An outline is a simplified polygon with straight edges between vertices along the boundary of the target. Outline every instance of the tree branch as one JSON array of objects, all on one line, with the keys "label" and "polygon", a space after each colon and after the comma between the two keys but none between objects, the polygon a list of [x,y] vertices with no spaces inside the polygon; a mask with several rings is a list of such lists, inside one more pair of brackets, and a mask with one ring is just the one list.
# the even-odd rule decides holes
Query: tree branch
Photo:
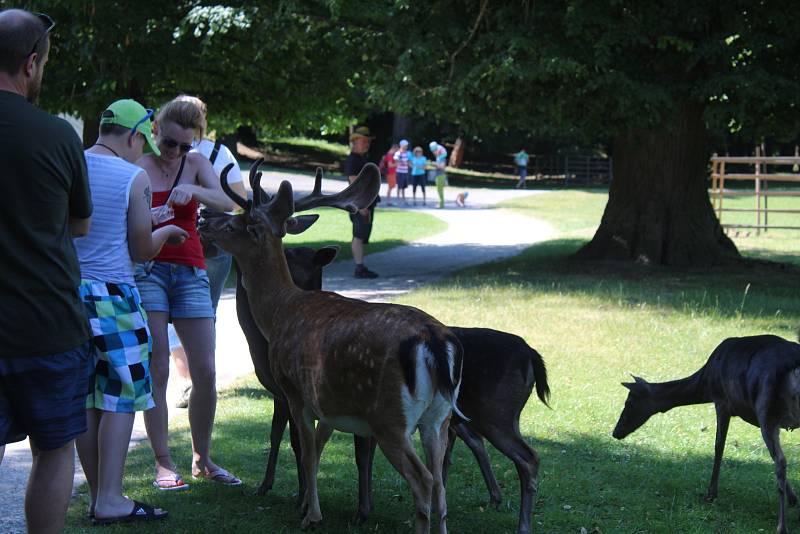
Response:
[{"label": "tree branch", "polygon": [[455,60],[458,54],[462,52],[473,38],[486,11],[488,4],[488,0],[482,0],[479,13],[471,30],[470,33],[466,39],[450,56],[450,71],[448,77],[448,85],[453,77],[455,65]]}]

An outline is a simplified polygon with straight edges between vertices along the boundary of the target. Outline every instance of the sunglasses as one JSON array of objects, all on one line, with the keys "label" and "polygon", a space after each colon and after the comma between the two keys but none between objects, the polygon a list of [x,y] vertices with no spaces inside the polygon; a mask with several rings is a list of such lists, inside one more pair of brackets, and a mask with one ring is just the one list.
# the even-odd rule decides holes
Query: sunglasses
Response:
[{"label": "sunglasses", "polygon": [[173,149],[178,148],[181,153],[187,153],[193,148],[191,144],[184,143],[180,143],[170,138],[161,138],[160,143],[158,144],[162,144],[168,149]]},{"label": "sunglasses", "polygon": [[47,15],[43,13],[34,13],[35,16],[44,24],[46,28],[42,34],[37,38],[32,47],[30,51],[25,57],[28,57],[34,53],[35,53],[37,47],[42,40],[44,38],[51,32],[55,25],[55,23],[52,18]]},{"label": "sunglasses", "polygon": [[145,108],[146,115],[137,122],[131,129],[130,136],[133,136],[137,131],[138,126],[147,121],[152,117],[154,111],[153,109]]}]

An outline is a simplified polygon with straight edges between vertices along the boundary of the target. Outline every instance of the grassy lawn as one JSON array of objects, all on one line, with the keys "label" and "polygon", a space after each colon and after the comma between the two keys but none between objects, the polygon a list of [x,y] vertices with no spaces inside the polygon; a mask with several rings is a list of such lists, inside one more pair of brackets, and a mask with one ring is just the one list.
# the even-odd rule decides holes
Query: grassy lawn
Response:
[{"label": "grassy lawn", "polygon": [[[447,223],[431,215],[414,211],[377,207],[370,242],[366,247],[366,254],[379,252],[405,244],[412,241],[442,232],[447,228]],[[352,224],[347,213],[340,210],[322,209],[309,211],[308,214],[319,213],[321,218],[307,231],[298,235],[287,235],[284,240],[285,246],[309,246],[317,248],[326,245],[337,245],[341,248],[337,259],[352,259],[350,245],[352,238]]]},{"label": "grassy lawn", "polygon": [[[571,261],[568,257],[593,235],[607,198],[602,190],[552,192],[507,203],[506,208],[548,220],[563,233],[557,239],[534,246],[518,257],[464,271],[433,286],[401,297],[398,302],[420,307],[450,325],[491,327],[519,334],[542,353],[548,366],[552,411],[540,404],[534,395],[521,416],[521,430],[541,455],[540,489],[534,515],[534,529],[544,533],[611,532],[747,533],[772,531],[778,519],[773,465],[757,429],[737,419],[731,425],[721,475],[719,497],[714,504],[701,504],[698,496],[706,490],[713,456],[715,417],[711,404],[679,408],[657,416],[622,442],[610,437],[627,392],[619,383],[634,373],[654,382],[683,377],[697,370],[720,341],[731,336],[771,333],[794,339],[800,316],[800,275],[795,268],[760,264],[721,268],[712,272]],[[125,487],[130,496],[167,508],[172,517],[163,524],[107,529],[146,532],[299,532],[300,519],[295,508],[296,479],[288,439],[284,444],[275,487],[266,498],[252,495],[263,474],[271,403],[252,376],[221,395],[215,431],[214,458],[246,480],[244,488],[222,488],[198,482],[185,494],[160,493],[152,488],[151,452],[145,444],[129,454]],[[324,523],[316,532],[413,532],[412,502],[405,484],[380,454],[376,455],[373,516],[364,527],[351,525],[357,494],[351,437],[337,432],[323,455],[319,484]],[[489,447],[489,453],[505,498],[499,512],[485,507],[487,496],[476,462],[461,442],[456,445],[448,487],[449,525],[452,532],[479,533],[515,532],[519,492],[514,464]],[[796,235],[767,234],[734,239],[747,256],[791,258]],[[174,454],[187,477],[190,452],[185,415],[172,424]],[[800,444],[792,434],[783,432],[783,447],[789,463],[789,480],[799,488]],[[69,532],[91,531],[83,516],[87,500],[84,494],[70,509]],[[386,209],[375,228],[391,230]],[[797,510],[789,510],[789,528],[798,529]],[[349,230],[345,222],[339,239],[348,242]]]}]

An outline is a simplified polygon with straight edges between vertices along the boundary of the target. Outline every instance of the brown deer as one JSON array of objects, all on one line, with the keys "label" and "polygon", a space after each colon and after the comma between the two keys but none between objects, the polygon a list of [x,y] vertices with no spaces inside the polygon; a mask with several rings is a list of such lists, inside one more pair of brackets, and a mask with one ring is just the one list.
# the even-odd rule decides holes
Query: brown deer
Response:
[{"label": "brown deer", "polygon": [[[462,349],[456,337],[443,325],[417,308],[387,304],[373,304],[322,291],[304,291],[293,285],[282,249],[282,238],[287,232],[298,233],[309,227],[319,216],[292,217],[293,213],[324,205],[353,211],[370,203],[377,195],[381,180],[377,166],[368,163],[354,182],[337,195],[322,195],[320,171],[312,193],[294,203],[291,184],[285,180],[272,198],[261,190],[257,160],[251,169],[251,182],[255,185],[252,204],[235,194],[227,184],[227,168],[220,177],[224,191],[245,210],[243,214],[210,218],[200,227],[205,237],[234,255],[241,270],[254,320],[269,344],[270,371],[278,387],[284,392],[298,432],[305,487],[302,528],[322,521],[316,481],[320,450],[313,421],[317,420],[345,432],[374,437],[387,459],[407,481],[415,501],[417,533],[429,533],[431,510],[438,514],[439,531],[445,534],[447,511],[442,471],[450,412],[454,409],[461,377]],[[410,437],[418,427],[428,466],[417,457]]]},{"label": "brown deer", "polygon": [[717,497],[720,467],[731,416],[736,416],[761,429],[762,437],[775,464],[779,501],[779,520],[777,530],[780,534],[788,532],[785,515],[785,504],[787,500],[790,506],[798,503],[786,477],[786,460],[780,445],[780,428],[793,429],[800,426],[800,345],[772,335],[727,338],[712,353],[703,367],[687,378],[661,383],[649,383],[635,376],[635,382],[621,384],[630,390],[624,407],[613,433],[614,438],[622,439],[640,427],[655,413],[664,412],[678,406],[713,402],[716,410],[717,424],[714,460],[710,483],[704,498],[709,503]]},{"label": "brown deer", "polygon": [[[448,444],[443,467],[443,478],[445,482],[456,437],[462,438],[477,460],[489,492],[490,505],[497,508],[503,500],[484,445],[484,436],[515,464],[520,481],[520,502],[518,534],[532,533],[531,518],[537,491],[538,455],[519,434],[519,417],[535,386],[538,398],[546,405],[550,393],[545,365],[541,355],[518,336],[493,329],[449,327],[461,342],[464,352],[461,384],[457,405],[471,420],[465,421],[456,416],[451,418]],[[275,386],[269,370],[268,344],[253,321],[245,288],[237,283],[237,312],[240,324],[246,336],[259,380],[274,395],[274,408],[271,429],[271,445],[265,476],[257,493],[262,494],[272,487],[281,440],[288,421],[298,469],[298,485],[302,496],[305,486],[299,466],[300,456],[286,400]],[[300,289],[322,289],[322,268],[335,258],[336,247],[324,247],[316,251],[306,247],[285,249],[286,258],[293,281]],[[375,447],[374,439],[354,435],[356,458],[359,471],[359,505],[355,520],[360,523],[366,520],[371,510],[371,470]],[[322,424],[318,426],[318,439],[326,440],[332,429]]]}]

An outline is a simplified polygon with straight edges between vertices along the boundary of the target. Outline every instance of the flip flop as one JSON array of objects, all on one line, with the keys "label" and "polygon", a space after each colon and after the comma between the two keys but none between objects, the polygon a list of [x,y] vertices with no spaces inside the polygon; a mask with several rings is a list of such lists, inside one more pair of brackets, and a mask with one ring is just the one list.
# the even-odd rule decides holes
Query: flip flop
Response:
[{"label": "flip flop", "polygon": [[138,521],[161,520],[168,516],[168,512],[163,510],[158,511],[152,506],[134,500],[134,507],[129,515],[109,518],[101,518],[95,517],[92,521],[93,525],[99,526],[133,522]]},{"label": "flip flop", "polygon": [[190,485],[184,481],[180,475],[176,474],[171,474],[154,479],[153,486],[161,491],[176,491],[189,489]]},{"label": "flip flop", "polygon": [[204,474],[192,475],[192,478],[196,480],[205,479],[227,486],[238,486],[242,484],[242,481],[223,468],[218,468]]}]

